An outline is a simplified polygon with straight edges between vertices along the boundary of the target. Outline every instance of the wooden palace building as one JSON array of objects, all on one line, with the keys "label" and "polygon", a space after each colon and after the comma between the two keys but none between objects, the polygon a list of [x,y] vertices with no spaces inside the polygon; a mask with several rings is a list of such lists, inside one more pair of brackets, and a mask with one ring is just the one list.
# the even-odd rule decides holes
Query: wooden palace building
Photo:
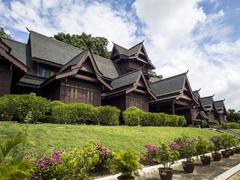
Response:
[{"label": "wooden palace building", "polygon": [[144,111],[161,112],[184,115],[188,123],[193,125],[197,124],[200,125],[205,121],[212,123],[217,121],[224,122],[226,114],[226,109],[223,101],[213,101],[213,97],[205,97],[201,98],[198,91],[192,91],[186,72],[175,76],[163,79],[152,75],[151,71],[155,68],[148,56],[145,48],[143,42],[127,49],[114,43],[110,59],[105,58],[94,54],[88,50],[82,50],[57,40],[30,30],[28,42],[26,44],[10,39],[4,38],[0,38],[0,96],[11,93],[20,94],[33,92],[41,96],[54,100],[60,100],[67,103],[82,102],[89,103],[95,105],[112,105],[124,110],[131,106],[136,106]]}]

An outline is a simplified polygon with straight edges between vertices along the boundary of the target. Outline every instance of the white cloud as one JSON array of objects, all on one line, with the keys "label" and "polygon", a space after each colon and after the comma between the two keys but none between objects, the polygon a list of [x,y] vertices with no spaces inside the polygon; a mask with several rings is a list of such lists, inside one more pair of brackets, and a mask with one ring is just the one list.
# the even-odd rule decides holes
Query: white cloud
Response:
[{"label": "white cloud", "polygon": [[[223,11],[221,10],[214,14],[206,14],[200,6],[199,8],[199,0],[193,0],[182,1],[174,0],[150,0],[146,1],[142,0],[138,0],[133,4],[137,14],[145,25],[144,32],[148,38],[147,48],[149,53],[152,58],[153,62],[157,67],[157,72],[165,77],[190,70],[188,74],[193,90],[194,89],[202,88],[201,92],[202,96],[215,94],[215,99],[222,99],[226,97],[226,106],[240,109],[238,100],[237,100],[240,95],[239,74],[240,65],[239,58],[239,40],[230,44],[227,40],[227,36],[232,32],[232,28],[225,25],[223,20],[225,15]],[[210,42],[206,41],[207,38]]]},{"label": "white cloud", "polygon": [[[226,103],[228,107],[240,109],[238,99],[240,96],[239,72],[240,66],[240,39],[230,42],[227,37],[232,33],[233,28],[226,25],[224,21],[225,15],[224,11],[218,8],[217,12],[213,14],[206,14],[198,3],[204,0],[138,0],[133,3],[131,12],[124,9],[118,8],[114,10],[109,2],[97,2],[77,0],[60,1],[54,0],[35,0],[11,1],[9,7],[0,0],[0,16],[1,20],[0,25],[5,27],[22,31],[26,31],[25,27],[51,36],[59,31],[78,34],[82,32],[91,33],[95,36],[103,36],[110,40],[122,45],[128,47],[139,41],[140,37],[136,36],[138,25],[134,15],[137,15],[140,20],[144,24],[141,30],[144,34],[146,48],[150,57],[157,68],[157,72],[165,77],[190,70],[188,76],[192,85],[193,89],[202,88],[201,92],[202,96],[215,94],[215,99],[221,99],[226,97]],[[216,0],[211,0],[212,5],[220,3]],[[112,47],[111,42],[108,47]]]},{"label": "white cloud", "polygon": [[[9,26],[12,28],[22,31],[26,31],[25,27],[28,27],[29,29],[37,31],[50,36],[58,32],[67,32],[73,34],[78,34],[83,32],[92,34],[96,36],[103,36],[110,40],[121,44],[125,46],[133,45],[136,40],[135,32],[137,27],[134,23],[125,18],[126,12],[124,11],[120,12],[113,10],[109,4],[96,2],[89,4],[87,4],[82,1],[71,0],[69,1],[46,0],[42,1],[38,0],[33,0],[29,1],[25,0],[26,1],[12,1],[9,8],[0,1],[0,8],[3,7],[8,11],[7,15],[4,11],[0,11],[0,16],[4,17],[2,22],[0,22],[0,25]],[[108,47],[112,46],[111,42]]]}]

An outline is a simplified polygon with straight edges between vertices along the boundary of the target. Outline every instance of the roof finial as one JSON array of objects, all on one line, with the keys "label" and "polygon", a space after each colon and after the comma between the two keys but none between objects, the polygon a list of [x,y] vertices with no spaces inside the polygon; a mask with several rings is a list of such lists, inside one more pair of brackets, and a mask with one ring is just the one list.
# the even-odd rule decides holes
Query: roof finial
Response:
[{"label": "roof finial", "polygon": [[30,29],[27,27],[25,27],[28,32],[30,32]]},{"label": "roof finial", "polygon": [[214,97],[216,95],[214,94],[211,96]]},{"label": "roof finial", "polygon": [[186,72],[186,75],[189,71],[188,69]]},{"label": "roof finial", "polygon": [[202,90],[201,89],[200,87],[198,91]]}]

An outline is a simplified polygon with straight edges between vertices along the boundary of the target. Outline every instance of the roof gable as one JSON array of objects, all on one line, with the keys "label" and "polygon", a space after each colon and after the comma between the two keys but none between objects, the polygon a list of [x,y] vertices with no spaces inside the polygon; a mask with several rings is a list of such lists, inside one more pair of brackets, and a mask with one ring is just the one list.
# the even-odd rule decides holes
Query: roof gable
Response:
[{"label": "roof gable", "polygon": [[23,72],[26,73],[27,71],[27,67],[21,60],[17,58],[15,53],[17,52],[14,50],[5,43],[1,37],[0,39],[0,56],[1,56],[12,64]]},{"label": "roof gable", "polygon": [[226,109],[224,104],[224,100],[220,100],[218,101],[214,101],[214,103],[216,110],[220,113],[226,113]]},{"label": "roof gable", "polygon": [[97,79],[105,86],[109,89],[112,90],[111,86],[106,82],[102,79],[102,75],[98,68],[90,51],[86,50],[84,51],[75,57],[64,66],[56,76],[56,79],[59,79],[67,77],[76,75],[81,70],[91,72],[89,73],[94,72],[94,75],[95,73]]},{"label": "roof gable", "polygon": [[150,84],[150,87],[155,95],[158,97],[159,96],[161,96],[174,93],[180,93],[183,89],[183,85],[184,87],[186,77],[186,73],[184,73],[164,79],[154,82]]}]

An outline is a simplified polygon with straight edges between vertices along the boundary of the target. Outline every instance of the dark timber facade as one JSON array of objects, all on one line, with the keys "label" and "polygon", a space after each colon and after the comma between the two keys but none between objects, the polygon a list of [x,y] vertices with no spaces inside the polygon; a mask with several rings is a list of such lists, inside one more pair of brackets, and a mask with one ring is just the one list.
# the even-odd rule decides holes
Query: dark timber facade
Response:
[{"label": "dark timber facade", "polygon": [[67,103],[83,102],[95,105],[111,105],[119,107],[122,111],[131,106],[135,106],[144,111],[159,112],[163,112],[173,114],[184,115],[189,125],[202,125],[204,121],[211,123],[217,121],[222,122],[225,120],[226,110],[223,101],[211,101],[210,105],[206,104],[205,98],[201,98],[198,92],[192,91],[190,84],[187,77],[187,73],[180,74],[163,80],[161,76],[153,76],[152,70],[155,68],[147,54],[146,50],[142,42],[128,49],[114,43],[110,59],[105,58],[94,54],[87,50],[82,50],[57,40],[48,37],[33,31],[30,31],[28,42],[24,44],[10,39],[0,38],[0,96],[11,93],[15,93],[20,94],[33,92],[38,95],[46,97],[53,100],[60,100]]}]

